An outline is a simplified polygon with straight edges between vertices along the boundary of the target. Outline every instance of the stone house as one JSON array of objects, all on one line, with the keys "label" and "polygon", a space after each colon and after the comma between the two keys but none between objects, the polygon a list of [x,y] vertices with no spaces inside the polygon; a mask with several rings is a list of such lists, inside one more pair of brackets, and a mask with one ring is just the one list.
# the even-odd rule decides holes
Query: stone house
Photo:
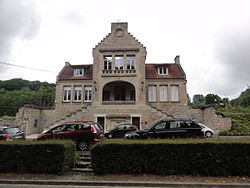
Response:
[{"label": "stone house", "polygon": [[147,125],[164,118],[188,118],[195,119],[206,124],[217,131],[228,129],[231,124],[230,120],[216,115],[213,109],[193,109],[187,106],[188,101],[186,87],[187,82],[185,73],[181,66],[179,56],[175,57],[174,62],[170,63],[154,64],[145,64],[147,52],[145,47],[134,37],[128,31],[128,23],[120,22],[111,24],[111,32],[99,43],[93,48],[93,64],[71,65],[68,61],[57,76],[56,89],[56,96],[55,107],[48,109],[31,106],[25,106],[18,111],[17,118],[19,125],[25,129],[27,134],[40,132],[44,129],[64,122],[73,121],[96,121],[103,125],[105,130],[109,129],[118,124],[125,123],[129,123],[137,125],[139,129],[145,128]]}]

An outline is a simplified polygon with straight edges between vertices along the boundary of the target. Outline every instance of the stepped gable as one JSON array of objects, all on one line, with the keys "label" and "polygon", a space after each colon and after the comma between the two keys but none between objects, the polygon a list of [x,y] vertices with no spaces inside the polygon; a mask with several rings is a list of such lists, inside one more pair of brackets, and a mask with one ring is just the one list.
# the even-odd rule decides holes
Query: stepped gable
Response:
[{"label": "stepped gable", "polygon": [[[145,64],[145,69],[146,79],[153,79],[170,78],[181,79],[185,78],[185,75],[183,75],[181,70],[180,69],[177,64],[163,63],[165,64]],[[168,75],[158,75],[158,67],[162,67],[160,66],[167,66],[168,68]]]},{"label": "stepped gable", "polygon": [[[58,80],[58,81],[65,80],[91,80],[93,77],[93,65],[91,64],[88,64],[84,65],[70,65],[66,66],[64,70],[61,74]],[[74,69],[76,69],[77,68],[83,68],[84,70],[84,75],[82,76],[74,76]]]},{"label": "stepped gable", "polygon": [[139,51],[140,48],[144,48],[146,49],[133,35],[128,32],[128,23],[126,22],[119,22],[115,23],[112,23],[111,28],[111,33],[110,33],[105,37],[96,45],[94,49],[99,49],[99,51]]}]

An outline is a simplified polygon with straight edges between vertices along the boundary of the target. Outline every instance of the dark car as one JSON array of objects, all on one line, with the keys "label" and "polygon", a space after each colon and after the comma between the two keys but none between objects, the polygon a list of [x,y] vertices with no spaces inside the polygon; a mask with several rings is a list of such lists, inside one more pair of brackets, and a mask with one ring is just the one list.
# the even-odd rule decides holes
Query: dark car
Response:
[{"label": "dark car", "polygon": [[[208,134],[210,138],[213,134],[213,131],[209,128],[192,120],[188,119],[165,119],[167,120],[162,120],[156,123],[144,130],[139,131],[135,131],[127,133],[124,138],[127,139],[138,139],[157,138],[179,138],[200,137],[206,137]],[[209,131],[210,134],[206,133]]]},{"label": "dark car", "polygon": [[9,140],[25,140],[25,136],[23,132],[17,127],[0,127],[0,140],[4,140],[8,141]]},{"label": "dark car", "polygon": [[134,131],[138,129],[136,125],[130,124],[122,124],[118,125],[112,129],[109,130],[105,132],[105,137],[110,138],[108,139],[115,138],[123,138],[124,136],[127,132]]},{"label": "dark car", "polygon": [[74,140],[76,143],[79,150],[87,150],[89,147],[91,145],[101,141],[104,137],[104,133],[103,128],[99,123],[93,122],[69,122],[57,126],[45,131],[40,135],[38,136],[37,140],[58,139],[67,139]]}]

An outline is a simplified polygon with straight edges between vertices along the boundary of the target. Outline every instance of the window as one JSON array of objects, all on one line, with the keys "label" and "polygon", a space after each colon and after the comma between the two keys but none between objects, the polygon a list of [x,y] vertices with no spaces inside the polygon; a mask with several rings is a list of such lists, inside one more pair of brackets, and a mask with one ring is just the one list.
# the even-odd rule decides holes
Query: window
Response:
[{"label": "window", "polygon": [[171,101],[176,102],[180,101],[179,100],[179,86],[171,86]]},{"label": "window", "polygon": [[67,102],[71,101],[71,87],[64,87],[63,90],[63,101]]},{"label": "window", "polygon": [[84,97],[85,102],[91,102],[92,98],[92,87],[85,87],[84,91],[85,89],[85,99]]},{"label": "window", "polygon": [[169,100],[168,99],[167,96],[168,98],[167,91],[167,86],[160,86],[160,101],[164,102]]},{"label": "window", "polygon": [[158,67],[158,75],[168,75],[168,68],[166,67]]},{"label": "window", "polygon": [[84,69],[82,68],[77,68],[79,69],[74,69],[74,76],[83,76],[84,74]]},{"label": "window", "polygon": [[38,123],[38,119],[34,119],[33,126],[36,127],[37,127]]},{"label": "window", "polygon": [[130,91],[130,99],[131,101],[135,101],[135,91],[136,90],[132,89]]},{"label": "window", "polygon": [[112,56],[104,56],[104,70],[111,70],[112,68]]},{"label": "window", "polygon": [[82,92],[81,89],[82,91],[81,87],[74,87],[74,101],[81,101],[81,94]]},{"label": "window", "polygon": [[128,70],[132,70],[135,69],[135,56],[134,55],[132,56],[127,56],[126,60],[127,62],[127,68]]},{"label": "window", "polygon": [[122,56],[115,56],[115,68],[116,70],[120,70],[123,69],[124,59],[124,57]]},{"label": "window", "polygon": [[170,129],[174,129],[182,127],[179,125],[181,124],[180,121],[171,121],[170,124]]},{"label": "window", "polygon": [[148,98],[149,102],[155,102],[156,100],[156,86],[149,86],[148,89]]},{"label": "window", "polygon": [[110,99],[110,91],[108,90],[104,90],[103,93],[103,101],[109,101]]},{"label": "window", "polygon": [[155,127],[155,130],[164,129],[165,129],[166,125],[166,122],[165,121],[163,122],[158,123]]}]

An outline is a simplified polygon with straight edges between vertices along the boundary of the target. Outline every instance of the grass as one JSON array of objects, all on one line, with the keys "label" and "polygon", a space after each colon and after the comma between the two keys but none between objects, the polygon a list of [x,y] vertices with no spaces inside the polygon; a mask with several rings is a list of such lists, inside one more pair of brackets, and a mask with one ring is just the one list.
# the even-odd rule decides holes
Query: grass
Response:
[{"label": "grass", "polygon": [[107,144],[194,144],[211,143],[215,143],[213,144],[222,143],[250,143],[250,138],[242,138],[240,139],[155,139],[137,140],[106,140],[100,143],[98,143],[98,145]]}]

